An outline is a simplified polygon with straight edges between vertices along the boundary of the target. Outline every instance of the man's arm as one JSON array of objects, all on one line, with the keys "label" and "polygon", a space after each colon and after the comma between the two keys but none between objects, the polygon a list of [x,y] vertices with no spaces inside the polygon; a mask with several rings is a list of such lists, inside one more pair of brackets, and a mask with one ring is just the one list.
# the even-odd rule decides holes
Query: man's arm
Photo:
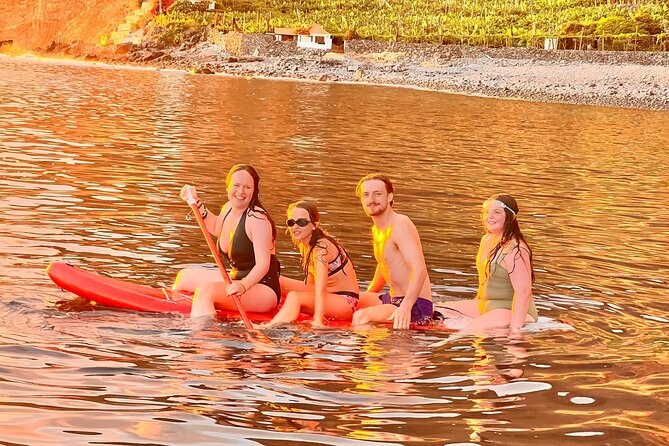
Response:
[{"label": "man's arm", "polygon": [[382,290],[386,283],[385,279],[383,276],[381,269],[381,265],[377,264],[373,278],[371,282],[367,288],[367,292],[373,292],[378,293]]},{"label": "man's arm", "polygon": [[393,232],[394,240],[405,262],[411,271],[404,298],[399,308],[395,312],[392,317],[394,320],[394,328],[404,329],[408,329],[411,321],[411,310],[418,298],[424,283],[428,275],[427,269],[424,258],[420,238],[417,230],[415,226],[408,217],[404,217],[402,222],[396,226]]}]

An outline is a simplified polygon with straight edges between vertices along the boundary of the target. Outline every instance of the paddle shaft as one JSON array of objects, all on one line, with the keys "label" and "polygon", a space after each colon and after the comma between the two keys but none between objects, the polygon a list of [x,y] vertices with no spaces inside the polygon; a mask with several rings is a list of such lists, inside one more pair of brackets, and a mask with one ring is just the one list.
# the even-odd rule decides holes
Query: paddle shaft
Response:
[{"label": "paddle shaft", "polygon": [[[231,285],[232,281],[223,263],[217,247],[211,235],[207,229],[206,225],[195,200],[193,198],[186,200],[191,208],[203,235],[214,258],[218,268],[226,283]],[[238,295],[234,294],[230,296],[235,304],[247,330],[252,330],[253,326],[250,321],[242,305]]]}]

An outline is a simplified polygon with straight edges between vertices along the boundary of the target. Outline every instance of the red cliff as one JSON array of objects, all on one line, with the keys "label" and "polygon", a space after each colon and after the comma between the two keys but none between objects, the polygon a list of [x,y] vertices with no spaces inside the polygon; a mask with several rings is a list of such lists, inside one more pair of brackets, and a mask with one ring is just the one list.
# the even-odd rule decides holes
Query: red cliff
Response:
[{"label": "red cliff", "polygon": [[13,40],[14,44],[24,49],[45,48],[53,41],[66,44],[78,41],[93,44],[100,44],[103,37],[113,31],[125,18],[127,13],[138,7],[141,2],[137,0],[70,0],[66,1],[42,0],[16,0],[0,2],[0,41],[7,40]]}]

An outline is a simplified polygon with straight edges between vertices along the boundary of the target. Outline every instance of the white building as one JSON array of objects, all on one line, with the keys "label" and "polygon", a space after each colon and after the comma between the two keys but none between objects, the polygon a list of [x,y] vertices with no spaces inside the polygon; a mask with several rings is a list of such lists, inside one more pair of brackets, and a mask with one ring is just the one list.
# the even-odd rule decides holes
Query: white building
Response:
[{"label": "white building", "polygon": [[304,34],[298,32],[297,39],[297,46],[305,48],[328,50],[332,50],[332,35],[325,30],[318,24],[312,24],[306,31]]},{"label": "white building", "polygon": [[276,27],[274,30],[275,41],[293,41],[297,33],[294,28],[283,28]]}]

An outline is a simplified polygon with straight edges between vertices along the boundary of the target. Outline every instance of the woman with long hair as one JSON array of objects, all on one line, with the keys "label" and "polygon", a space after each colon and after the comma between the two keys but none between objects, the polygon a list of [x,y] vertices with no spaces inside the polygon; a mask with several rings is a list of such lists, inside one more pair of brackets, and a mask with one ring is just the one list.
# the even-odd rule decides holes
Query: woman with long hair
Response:
[{"label": "woman with long hair", "polygon": [[313,326],[323,326],[327,318],[342,320],[350,320],[358,305],[359,297],[359,288],[353,264],[348,254],[338,241],[331,236],[321,227],[318,209],[313,202],[299,201],[289,205],[287,212],[287,224],[291,237],[301,253],[304,276],[304,282],[281,276],[282,289],[287,292],[285,301],[276,315],[266,326],[272,326],[296,320],[300,312],[313,314]]},{"label": "woman with long hair", "polygon": [[191,317],[208,316],[215,316],[217,308],[228,310],[237,310],[231,295],[238,295],[245,311],[264,313],[275,311],[280,300],[281,292],[279,279],[280,265],[275,253],[276,227],[271,217],[261,203],[259,197],[259,186],[260,178],[257,172],[252,166],[245,164],[237,164],[230,169],[226,178],[226,187],[228,200],[218,215],[210,211],[206,207],[197,197],[197,192],[194,186],[186,185],[181,189],[181,196],[185,201],[189,196],[197,200],[199,210],[209,233],[218,237],[217,245],[223,258],[231,268],[230,275],[232,283],[226,284],[217,269],[199,268],[188,268],[180,271],[173,286],[173,290],[194,292]]},{"label": "woman with long hair", "polygon": [[476,260],[479,282],[477,296],[474,300],[442,302],[434,307],[447,318],[464,314],[472,319],[463,330],[470,332],[482,331],[493,328],[507,327],[518,329],[528,322],[535,322],[538,316],[532,295],[532,286],[534,278],[532,251],[521,231],[518,221],[519,208],[515,199],[511,195],[499,194],[491,197],[483,203],[482,221],[485,233],[481,240]]}]

